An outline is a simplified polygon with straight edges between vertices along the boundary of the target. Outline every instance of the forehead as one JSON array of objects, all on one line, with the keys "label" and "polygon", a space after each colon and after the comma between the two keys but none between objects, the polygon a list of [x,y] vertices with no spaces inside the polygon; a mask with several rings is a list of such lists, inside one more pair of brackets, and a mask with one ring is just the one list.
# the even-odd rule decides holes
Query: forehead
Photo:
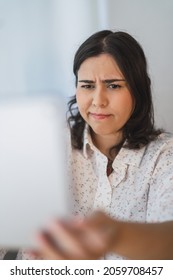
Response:
[{"label": "forehead", "polygon": [[85,60],[81,65],[78,72],[78,77],[81,78],[90,78],[90,79],[98,76],[103,79],[120,78],[124,78],[115,60],[111,55],[107,54],[102,54],[98,56],[91,57]]}]

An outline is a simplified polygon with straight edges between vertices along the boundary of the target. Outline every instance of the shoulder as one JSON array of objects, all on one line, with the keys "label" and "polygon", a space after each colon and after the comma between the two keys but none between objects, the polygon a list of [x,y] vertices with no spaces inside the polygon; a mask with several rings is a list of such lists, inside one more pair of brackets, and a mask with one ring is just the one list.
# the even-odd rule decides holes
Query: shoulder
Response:
[{"label": "shoulder", "polygon": [[166,178],[167,175],[172,177],[173,175],[173,135],[170,133],[161,133],[163,134],[159,135],[157,139],[149,144],[145,152],[147,161],[149,166],[153,163],[153,175],[158,176],[162,176],[159,178]]},{"label": "shoulder", "polygon": [[173,156],[173,134],[169,133],[161,133],[159,136],[146,147],[146,152],[150,152],[155,153],[162,154],[169,151],[171,155],[172,154]]},{"label": "shoulder", "polygon": [[139,149],[130,149],[124,148],[126,149],[121,149],[117,157],[120,161],[125,163],[128,164],[136,166],[148,166],[148,168],[154,165],[155,166],[157,161],[162,158],[167,158],[167,157],[173,160],[173,135],[169,133],[161,133],[156,139],[152,141],[147,145]]},{"label": "shoulder", "polygon": [[167,144],[171,144],[172,143],[173,145],[173,134],[172,133],[164,132],[163,134],[162,132],[154,142],[157,141],[155,142],[159,142]]}]

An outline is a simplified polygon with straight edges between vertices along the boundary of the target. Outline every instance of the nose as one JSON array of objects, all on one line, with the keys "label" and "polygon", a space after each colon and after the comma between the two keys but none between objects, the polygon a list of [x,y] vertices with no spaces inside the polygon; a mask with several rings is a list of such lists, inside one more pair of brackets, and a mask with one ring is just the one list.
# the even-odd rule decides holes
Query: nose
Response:
[{"label": "nose", "polygon": [[94,92],[93,93],[92,105],[96,107],[106,107],[108,103],[108,99],[107,98],[106,93],[103,88],[96,88]]}]

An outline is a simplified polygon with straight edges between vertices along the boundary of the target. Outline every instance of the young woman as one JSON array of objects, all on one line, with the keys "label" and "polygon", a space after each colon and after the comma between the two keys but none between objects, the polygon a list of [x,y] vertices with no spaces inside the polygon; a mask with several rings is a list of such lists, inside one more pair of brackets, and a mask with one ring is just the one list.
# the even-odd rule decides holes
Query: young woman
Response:
[{"label": "young woman", "polygon": [[135,39],[125,32],[114,32],[106,30],[97,33],[88,38],[79,48],[74,59],[74,72],[76,80],[76,94],[69,103],[69,109],[70,115],[68,119],[71,137],[69,156],[70,188],[72,194],[73,214],[78,217],[68,221],[57,221],[48,228],[46,235],[41,233],[38,237],[40,249],[36,254],[37,258],[52,259],[96,259],[100,258],[111,259],[125,258],[144,259],[173,259],[173,139],[170,134],[164,133],[154,127],[154,119],[150,83],[145,55],[140,45]]}]

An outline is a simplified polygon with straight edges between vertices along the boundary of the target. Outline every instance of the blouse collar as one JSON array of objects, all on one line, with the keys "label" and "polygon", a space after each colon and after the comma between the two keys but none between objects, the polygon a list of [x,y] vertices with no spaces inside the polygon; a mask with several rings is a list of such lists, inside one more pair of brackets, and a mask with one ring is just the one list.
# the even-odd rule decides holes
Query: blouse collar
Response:
[{"label": "blouse collar", "polygon": [[[146,146],[139,149],[129,149],[124,147],[127,143],[127,141],[125,141],[122,147],[116,157],[114,161],[119,162],[130,165],[139,166],[144,154],[146,147]],[[89,151],[98,151],[98,149],[93,144],[90,132],[90,128],[88,124],[86,124],[84,129],[83,140],[83,154],[86,159],[89,158]]]}]

